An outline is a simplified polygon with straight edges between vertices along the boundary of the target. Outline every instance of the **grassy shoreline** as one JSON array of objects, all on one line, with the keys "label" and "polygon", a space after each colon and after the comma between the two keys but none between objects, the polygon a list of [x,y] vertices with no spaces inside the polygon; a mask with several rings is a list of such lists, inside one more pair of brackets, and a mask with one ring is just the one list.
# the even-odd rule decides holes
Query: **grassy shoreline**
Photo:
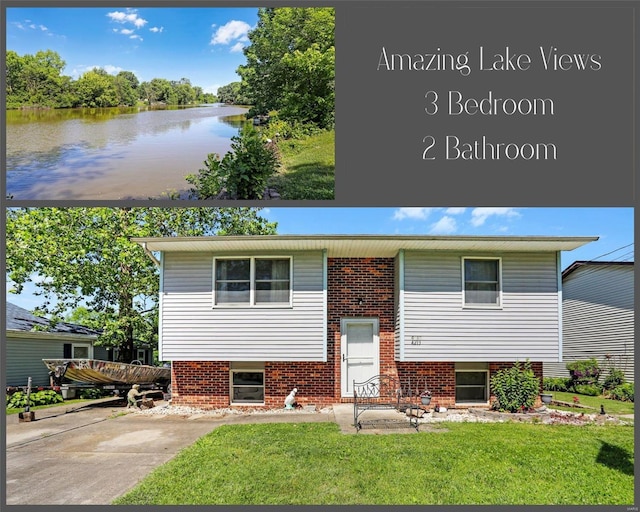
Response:
[{"label": "grassy shoreline", "polygon": [[269,180],[269,186],[275,188],[283,200],[330,200],[335,198],[335,130],[319,132],[300,140],[286,140],[279,143],[282,160],[282,165],[278,173]]}]

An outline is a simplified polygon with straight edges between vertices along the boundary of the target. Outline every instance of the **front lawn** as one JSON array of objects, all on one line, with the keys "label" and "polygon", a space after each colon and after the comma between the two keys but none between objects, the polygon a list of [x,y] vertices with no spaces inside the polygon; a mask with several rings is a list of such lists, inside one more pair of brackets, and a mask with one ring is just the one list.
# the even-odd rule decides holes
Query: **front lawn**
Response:
[{"label": "front lawn", "polygon": [[600,405],[604,405],[605,411],[608,414],[622,415],[623,414],[634,414],[634,402],[624,402],[617,400],[606,399],[601,397],[578,394],[569,392],[549,391],[544,392],[552,395],[554,400],[558,400],[564,402],[573,403],[573,396],[578,398],[580,404],[593,408],[594,410],[573,408],[559,407],[553,405],[550,407],[577,412],[600,413]]},{"label": "front lawn", "polygon": [[159,468],[130,492],[116,500],[114,504],[234,504],[239,505],[262,504],[396,504],[516,504],[631,505],[634,501],[634,429],[629,426],[578,426],[511,423],[447,423],[417,434],[343,435],[333,423],[224,425],[204,437]]},{"label": "front lawn", "polygon": [[[45,409],[53,407],[65,406],[69,406],[85,402],[91,401],[91,399],[69,399],[58,403],[52,404],[33,406],[30,407],[30,411],[33,411]],[[24,412],[24,406],[19,408],[6,408],[6,415],[16,414],[20,412]]]}]

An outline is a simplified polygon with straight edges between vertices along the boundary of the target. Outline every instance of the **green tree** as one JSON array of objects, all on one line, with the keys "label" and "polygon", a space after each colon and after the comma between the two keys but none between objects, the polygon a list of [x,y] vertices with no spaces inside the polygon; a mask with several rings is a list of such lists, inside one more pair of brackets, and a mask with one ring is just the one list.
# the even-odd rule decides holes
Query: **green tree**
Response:
[{"label": "green tree", "polygon": [[219,88],[218,89],[218,101],[228,104],[243,105],[249,105],[252,101],[241,93],[241,82],[233,82]]},{"label": "green tree", "polygon": [[172,105],[177,104],[177,99],[171,83],[170,81],[165,79],[159,78],[155,78],[150,81],[150,86],[152,90],[152,94],[156,100],[153,101]]},{"label": "green tree", "polygon": [[133,356],[134,338],[142,333],[148,338],[144,341],[153,342],[154,326],[150,325],[149,318],[156,314],[159,279],[158,270],[139,245],[130,241],[131,237],[254,234],[274,234],[276,225],[259,216],[257,209],[243,208],[89,208],[85,207],[63,208],[46,208],[8,209],[6,223],[6,270],[12,293],[20,293],[26,282],[33,282],[37,289],[36,295],[41,295],[45,301],[40,312],[62,317],[64,313],[81,305],[102,316],[104,333],[100,341],[119,348],[123,360],[131,360]]},{"label": "green tree", "polygon": [[278,110],[282,119],[292,122],[310,123],[323,128],[332,127],[334,120],[335,96],[334,92],[335,72],[335,46],[334,39],[335,13],[333,8],[260,8],[258,14],[258,25],[248,35],[251,44],[243,50],[248,62],[237,69],[242,79],[242,90],[253,106],[250,115],[266,114],[272,110]]},{"label": "green tree", "polygon": [[27,105],[56,106],[58,98],[61,92],[62,80],[61,73],[65,66],[64,60],[55,52],[51,50],[38,51],[35,55],[26,54],[21,57],[15,52],[9,50],[6,54],[6,80],[7,101],[18,106],[22,104]]},{"label": "green tree", "polygon": [[117,99],[117,106],[133,106],[137,103],[138,93],[137,89],[139,84],[136,75],[129,71],[120,71],[113,79],[114,86],[116,91]]},{"label": "green tree", "polygon": [[114,77],[110,75],[104,70],[100,68],[94,68],[81,76],[77,82],[77,91],[79,99],[81,105],[87,107],[107,107],[118,106],[119,99]]}]

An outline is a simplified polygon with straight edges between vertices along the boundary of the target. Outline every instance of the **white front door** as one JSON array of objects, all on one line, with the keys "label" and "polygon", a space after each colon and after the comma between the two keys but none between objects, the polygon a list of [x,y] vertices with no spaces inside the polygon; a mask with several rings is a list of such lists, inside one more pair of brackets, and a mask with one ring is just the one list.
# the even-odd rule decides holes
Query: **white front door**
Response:
[{"label": "white front door", "polygon": [[378,374],[379,370],[379,329],[378,318],[342,318],[341,323],[341,389],[343,397],[353,397],[353,381],[362,382]]}]

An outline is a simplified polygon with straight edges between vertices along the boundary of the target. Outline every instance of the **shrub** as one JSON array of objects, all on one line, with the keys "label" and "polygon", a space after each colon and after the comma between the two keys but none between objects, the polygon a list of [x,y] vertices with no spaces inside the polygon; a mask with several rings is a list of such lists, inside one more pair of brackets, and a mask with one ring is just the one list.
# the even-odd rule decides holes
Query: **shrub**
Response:
[{"label": "shrub", "polygon": [[109,394],[109,392],[95,388],[89,388],[83,389],[80,393],[80,398],[85,399],[98,399]]},{"label": "shrub", "polygon": [[609,391],[609,398],[616,400],[634,402],[634,383],[627,383],[620,385]]},{"label": "shrub", "polygon": [[625,383],[625,379],[624,374],[621,370],[614,368],[610,368],[609,372],[606,377],[603,384],[604,389],[610,390],[616,387]]},{"label": "shrub", "polygon": [[603,390],[598,385],[592,384],[579,384],[575,386],[575,392],[579,394],[590,396],[599,396]]},{"label": "shrub", "polygon": [[232,137],[231,150],[220,160],[219,155],[213,153],[208,155],[205,165],[205,169],[200,169],[198,175],[186,175],[186,180],[197,188],[191,191],[200,198],[204,199],[217,196],[225,188],[231,197],[238,199],[258,199],[262,198],[268,179],[275,173],[279,165],[276,147],[273,143],[269,144],[263,139],[260,133],[249,124],[244,124],[240,135]]},{"label": "shrub", "polygon": [[491,389],[497,400],[496,408],[502,411],[516,412],[523,409],[528,409],[532,407],[539,392],[540,380],[534,374],[529,361],[527,360],[522,368],[518,361],[510,368],[498,371],[491,379]]},{"label": "shrub", "polygon": [[[30,394],[29,406],[46,405],[63,402],[62,396],[53,390],[43,390]],[[7,397],[7,401],[6,408],[22,408],[27,406],[27,394],[21,391],[19,391]]]},{"label": "shrub", "polygon": [[543,379],[543,390],[548,391],[559,391],[564,392],[569,389],[569,385],[570,379],[559,377],[547,377]]},{"label": "shrub", "polygon": [[592,358],[587,360],[578,360],[566,364],[566,368],[570,372],[571,378],[571,382],[570,386],[575,389],[575,385],[590,384],[597,384],[600,373],[598,362],[595,358]]}]

